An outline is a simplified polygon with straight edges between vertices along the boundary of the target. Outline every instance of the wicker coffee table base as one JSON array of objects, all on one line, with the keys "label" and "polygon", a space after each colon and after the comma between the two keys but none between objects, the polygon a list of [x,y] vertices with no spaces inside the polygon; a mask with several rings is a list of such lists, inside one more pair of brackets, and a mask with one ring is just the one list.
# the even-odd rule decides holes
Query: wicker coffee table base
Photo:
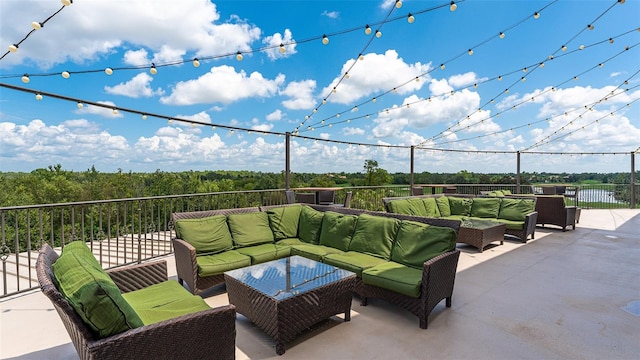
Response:
[{"label": "wicker coffee table base", "polygon": [[458,242],[465,243],[475,247],[482,253],[485,246],[496,241],[500,241],[500,245],[504,245],[504,237],[507,225],[496,223],[496,226],[494,226],[482,229],[461,226],[458,235]]},{"label": "wicker coffee table base", "polygon": [[268,335],[276,341],[276,353],[280,355],[285,354],[285,345],[296,337],[299,333],[313,325],[334,315],[345,313],[344,321],[350,321],[350,312],[356,277],[355,273],[353,276],[343,279],[283,300],[276,300],[259,292],[229,276],[225,276],[225,280],[229,302],[235,306],[237,312],[245,316]]}]

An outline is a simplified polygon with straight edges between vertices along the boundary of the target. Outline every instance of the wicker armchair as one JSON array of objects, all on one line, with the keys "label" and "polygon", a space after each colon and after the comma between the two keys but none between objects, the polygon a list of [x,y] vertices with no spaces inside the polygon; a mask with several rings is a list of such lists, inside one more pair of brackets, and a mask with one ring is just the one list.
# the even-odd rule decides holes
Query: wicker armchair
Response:
[{"label": "wicker armchair", "polygon": [[[84,360],[93,359],[121,359],[125,358],[144,359],[235,359],[235,306],[228,305],[183,316],[130,330],[105,338],[97,338],[54,284],[52,265],[58,258],[58,254],[47,244],[43,244],[36,265],[37,276],[42,291],[52,302],[70,336],[80,358]],[[162,261],[106,271],[123,293],[136,290],[167,280],[166,262]]]},{"label": "wicker armchair", "polygon": [[571,226],[575,231],[575,227],[579,213],[579,208],[575,206],[566,206],[564,196],[560,195],[537,195],[536,210],[538,213],[536,224],[543,226],[549,224],[562,227],[562,231],[566,231],[566,227]]}]

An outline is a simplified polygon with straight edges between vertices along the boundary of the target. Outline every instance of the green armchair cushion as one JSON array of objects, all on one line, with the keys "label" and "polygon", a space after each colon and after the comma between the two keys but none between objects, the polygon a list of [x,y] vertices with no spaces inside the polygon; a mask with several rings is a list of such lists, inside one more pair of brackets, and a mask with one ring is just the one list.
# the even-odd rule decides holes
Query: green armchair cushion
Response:
[{"label": "green armchair cushion", "polygon": [[276,241],[279,240],[289,238],[294,238],[298,236],[299,223],[302,206],[297,205],[293,206],[287,206],[269,209],[267,213],[272,232]]},{"label": "green armchair cushion", "polygon": [[449,198],[446,196],[442,196],[435,198],[436,203],[438,207],[439,212],[442,217],[450,216],[451,214],[451,209],[449,201]]},{"label": "green armchair cushion", "polygon": [[326,211],[323,218],[319,241],[320,245],[324,245],[330,247],[343,251],[348,251],[349,246],[354,232],[357,220],[357,216],[338,213],[330,211]]},{"label": "green armchair cushion", "polygon": [[313,244],[318,244],[323,220],[324,216],[324,212],[318,211],[308,206],[303,206],[301,210],[299,223],[299,227],[298,232],[300,240],[306,243]]},{"label": "green armchair cushion", "polygon": [[428,217],[439,217],[441,216],[438,205],[436,201],[436,198],[422,198],[423,205],[425,208],[426,213],[425,216]]},{"label": "green armchair cushion", "polygon": [[400,220],[394,218],[361,214],[358,218],[353,236],[349,245],[349,250],[377,257],[388,260],[390,257],[392,245],[400,225]]},{"label": "green armchair cushion", "polygon": [[524,221],[528,213],[534,212],[535,208],[535,204],[533,199],[504,198],[502,198],[499,214],[498,218],[507,220],[518,221]]},{"label": "green armchair cushion", "polygon": [[230,214],[226,217],[235,247],[238,248],[274,242],[274,235],[270,227],[268,216],[266,212],[255,212],[251,213]]},{"label": "green armchair cushion", "polygon": [[449,197],[449,201],[451,213],[451,215],[456,215],[469,216],[471,212],[472,202],[473,204],[473,199],[467,198]]},{"label": "green armchair cushion", "polygon": [[496,197],[494,198],[483,198],[479,197],[473,199],[470,216],[474,217],[487,218],[497,218],[500,210],[501,199]]},{"label": "green armchair cushion", "polygon": [[227,225],[227,219],[226,215],[217,215],[208,217],[192,219],[183,219],[175,221],[176,236],[194,246],[197,254],[212,253],[217,253],[232,249],[233,245],[231,234]]},{"label": "green armchair cushion", "polygon": [[422,268],[419,269],[407,266],[391,261],[363,270],[362,275],[363,284],[371,285],[383,288],[414,298],[419,298],[421,292],[421,288],[423,272]]},{"label": "green armchair cushion", "polygon": [[83,245],[70,244],[65,247],[61,255],[52,266],[54,275],[58,288],[85,323],[99,338],[105,338],[132,329],[143,326],[143,322],[130,305],[126,302],[117,286],[110,277],[102,268],[86,245],[81,242],[77,242]]},{"label": "green armchair cushion", "polygon": [[432,226],[417,222],[402,220],[391,254],[391,260],[404,265],[416,268],[422,269],[424,263],[434,257],[446,252],[451,251],[455,248],[457,236],[455,230],[445,227]]}]

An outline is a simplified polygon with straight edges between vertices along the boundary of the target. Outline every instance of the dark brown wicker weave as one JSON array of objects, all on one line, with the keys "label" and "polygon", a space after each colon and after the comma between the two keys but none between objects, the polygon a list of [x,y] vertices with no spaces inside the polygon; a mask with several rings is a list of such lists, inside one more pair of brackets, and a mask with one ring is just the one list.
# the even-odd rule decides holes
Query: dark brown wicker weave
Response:
[{"label": "dark brown wicker weave", "polygon": [[457,242],[467,244],[475,247],[482,253],[485,247],[492,242],[499,241],[501,246],[503,245],[506,228],[505,224],[494,222],[494,226],[479,228],[467,226],[461,226],[460,230],[459,230]]},{"label": "dark brown wicker weave", "polygon": [[[172,239],[174,251],[178,281],[182,286],[185,282],[193,294],[200,294],[205,290],[211,287],[224,283],[224,278],[223,274],[201,277],[198,273],[196,258],[196,249],[186,241],[176,238]],[[226,209],[191,212],[180,212],[172,214],[172,221],[174,224],[177,220],[184,219],[190,219],[207,217],[217,215],[221,215],[238,214],[256,212],[261,210],[257,207],[250,207],[248,208]]]},{"label": "dark brown wicker weave", "polygon": [[[36,266],[38,279],[43,293],[50,299],[62,320],[81,359],[177,359],[235,359],[235,309],[233,305],[224,306],[133,329],[110,337],[99,339],[95,336],[55,286],[52,280],[52,265],[58,258],[57,254],[49,245],[44,244],[40,251]],[[114,281],[123,292],[139,289],[167,280],[166,262],[162,261],[108,271]]]},{"label": "dark brown wicker weave", "polygon": [[564,197],[560,195],[554,196],[537,195],[536,210],[538,214],[536,223],[542,226],[549,224],[562,227],[562,231],[566,231],[566,227],[570,226],[575,230],[578,215],[580,209],[575,206],[566,206]]}]

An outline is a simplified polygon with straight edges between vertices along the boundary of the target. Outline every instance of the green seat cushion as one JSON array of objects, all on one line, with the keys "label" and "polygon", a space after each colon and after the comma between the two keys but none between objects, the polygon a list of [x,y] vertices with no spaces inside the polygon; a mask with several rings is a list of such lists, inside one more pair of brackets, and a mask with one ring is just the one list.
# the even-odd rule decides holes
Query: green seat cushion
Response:
[{"label": "green seat cushion", "polygon": [[474,217],[485,218],[497,218],[499,213],[501,200],[500,198],[482,198],[478,197],[473,199],[470,216]]},{"label": "green seat cushion", "polygon": [[300,245],[291,245],[291,256],[297,255],[320,262],[321,262],[326,255],[330,254],[343,253],[343,251],[330,247],[321,245],[309,244],[302,244]]},{"label": "green seat cushion", "polygon": [[502,198],[500,209],[499,213],[498,218],[507,220],[518,221],[524,221],[528,213],[534,212],[535,206],[533,199],[504,198]]},{"label": "green seat cushion", "polygon": [[303,244],[305,243],[298,238],[288,238],[286,239],[282,239],[277,241],[276,244],[281,245],[290,245]]},{"label": "green seat cushion", "polygon": [[449,200],[451,215],[459,215],[468,216],[470,215],[473,199],[467,198],[449,197]]},{"label": "green seat cushion", "polygon": [[453,228],[433,226],[417,222],[403,220],[399,229],[391,255],[391,260],[398,263],[412,267],[422,269],[425,262],[434,257],[454,249],[456,245],[457,234]]},{"label": "green seat cushion", "polygon": [[59,290],[65,297],[81,318],[96,335],[101,338],[108,337],[132,329],[143,326],[143,322],[123,297],[119,289],[110,277],[101,267],[87,246],[80,241],[81,245],[67,245],[60,256],[52,267],[55,279]]},{"label": "green seat cushion", "polygon": [[238,252],[235,250],[230,250],[225,252],[217,254],[198,256],[196,258],[198,274],[203,277],[222,274],[226,271],[248,266],[251,266],[251,258]]},{"label": "green seat cushion", "polygon": [[364,284],[371,285],[386,289],[414,298],[419,298],[421,291],[421,286],[423,270],[414,268],[390,261],[377,265],[362,272],[362,279]]},{"label": "green seat cushion", "polygon": [[251,265],[255,264],[262,263],[290,256],[290,251],[291,249],[289,245],[279,244],[262,244],[248,247],[240,248],[236,250],[237,252],[250,257],[251,259]]},{"label": "green seat cushion", "polygon": [[331,247],[343,251],[347,251],[356,226],[357,216],[338,213],[326,210],[322,223],[319,241],[320,245]]},{"label": "green seat cushion", "polygon": [[449,202],[449,198],[446,196],[442,196],[435,198],[436,203],[438,207],[439,212],[442,217],[450,216],[451,214],[451,208]]},{"label": "green seat cushion", "polygon": [[423,206],[425,207],[426,213],[425,217],[439,217],[441,216],[436,199],[436,198],[431,197],[429,198],[422,198]]},{"label": "green seat cushion", "polygon": [[459,215],[450,215],[442,218],[452,220],[457,220],[459,221],[464,219],[469,218],[469,216]]},{"label": "green seat cushion", "polygon": [[392,245],[400,225],[400,220],[394,218],[378,216],[374,216],[367,214],[360,214],[358,218],[354,232],[348,250],[362,253],[388,260],[390,256]]},{"label": "green seat cushion", "polygon": [[314,244],[318,244],[319,240],[319,236],[321,231],[322,222],[324,217],[324,212],[318,211],[308,206],[303,206],[301,210],[299,223],[298,236],[300,240],[306,243]]},{"label": "green seat cushion", "polygon": [[145,326],[166,320],[172,319],[184,315],[210,309],[210,308],[200,296],[194,296],[187,291],[177,282],[173,280],[162,282],[148,287],[123,294],[124,298],[131,306],[141,319]]},{"label": "green seat cushion", "polygon": [[191,219],[182,219],[175,222],[176,236],[195,247],[197,253],[216,253],[232,249],[233,245],[231,234],[227,225],[227,217],[224,215],[217,215],[208,217]]},{"label": "green seat cushion", "polygon": [[373,256],[357,252],[350,251],[345,253],[331,254],[327,254],[323,259],[324,263],[346,270],[356,273],[358,276],[362,276],[362,271],[385,262],[386,260]]},{"label": "green seat cushion", "polygon": [[231,214],[227,216],[227,220],[234,244],[236,248],[274,242],[274,236],[269,223],[269,218],[266,212],[252,212],[254,213]]},{"label": "green seat cushion", "polygon": [[276,241],[277,240],[288,238],[293,238],[298,236],[299,220],[302,207],[298,205],[293,206],[286,206],[267,210],[270,226]]},{"label": "green seat cushion", "polygon": [[499,219],[492,219],[492,221],[494,221],[505,224],[507,230],[524,230],[524,221],[516,221],[503,219],[497,218]]}]

